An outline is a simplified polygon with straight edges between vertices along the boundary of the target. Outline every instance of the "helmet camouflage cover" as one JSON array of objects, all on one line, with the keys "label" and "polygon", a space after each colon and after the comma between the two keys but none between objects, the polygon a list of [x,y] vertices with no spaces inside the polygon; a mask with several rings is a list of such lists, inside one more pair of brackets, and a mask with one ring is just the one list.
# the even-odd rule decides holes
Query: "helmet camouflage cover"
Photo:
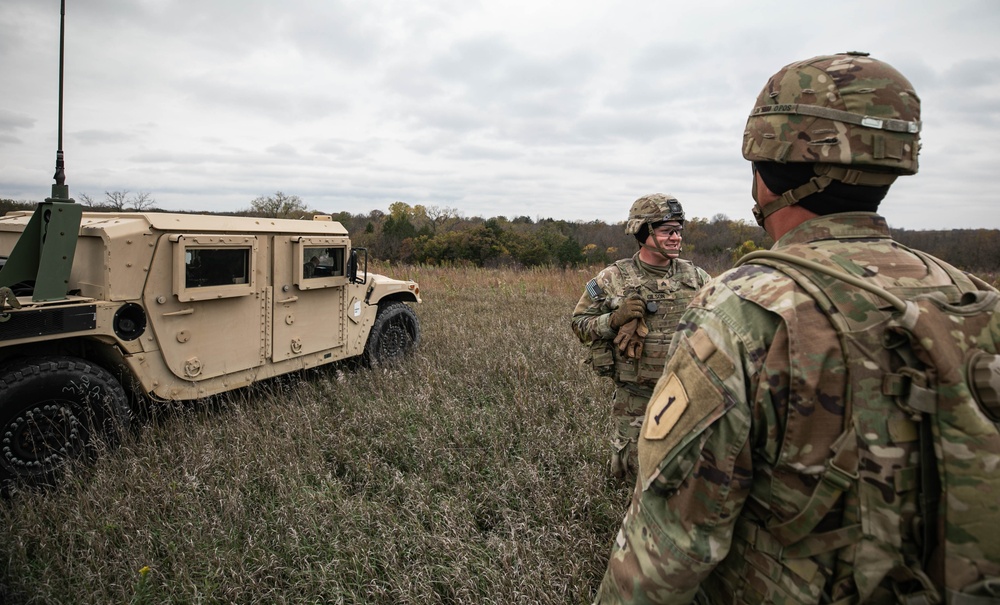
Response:
[{"label": "helmet camouflage cover", "polygon": [[656,223],[667,221],[676,221],[683,223],[685,219],[684,211],[679,201],[673,195],[657,193],[641,197],[634,202],[630,208],[628,220],[626,224],[626,235],[636,235],[644,224],[652,225]]},{"label": "helmet camouflage cover", "polygon": [[[920,116],[920,101],[909,81],[891,66],[861,53],[851,53],[815,57],[788,65],[772,76],[760,94],[747,122],[743,145],[743,155],[749,161],[800,162],[837,165],[856,168],[851,172],[868,171],[903,175],[916,174],[918,167]],[[850,183],[850,177],[838,179]]]}]

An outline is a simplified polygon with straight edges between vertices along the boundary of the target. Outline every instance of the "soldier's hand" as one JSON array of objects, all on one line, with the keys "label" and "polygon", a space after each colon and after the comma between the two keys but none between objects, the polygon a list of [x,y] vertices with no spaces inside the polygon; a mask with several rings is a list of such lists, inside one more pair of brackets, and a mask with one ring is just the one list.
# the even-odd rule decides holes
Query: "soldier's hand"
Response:
[{"label": "soldier's hand", "polygon": [[631,320],[643,317],[645,309],[644,301],[637,296],[631,296],[622,301],[621,305],[611,313],[609,323],[611,328],[617,330]]},{"label": "soldier's hand", "polygon": [[645,336],[650,332],[643,316],[636,320],[637,327],[633,335],[629,339],[625,353],[629,358],[637,359],[641,356],[643,348]]},{"label": "soldier's hand", "polygon": [[618,334],[614,340],[614,344],[618,347],[619,352],[628,358],[636,359],[640,357],[643,349],[644,338],[648,333],[648,327],[642,317],[631,320],[620,328]]},{"label": "soldier's hand", "polygon": [[619,328],[617,335],[613,341],[620,353],[624,354],[630,338],[634,333],[638,324],[637,318],[629,321]]}]

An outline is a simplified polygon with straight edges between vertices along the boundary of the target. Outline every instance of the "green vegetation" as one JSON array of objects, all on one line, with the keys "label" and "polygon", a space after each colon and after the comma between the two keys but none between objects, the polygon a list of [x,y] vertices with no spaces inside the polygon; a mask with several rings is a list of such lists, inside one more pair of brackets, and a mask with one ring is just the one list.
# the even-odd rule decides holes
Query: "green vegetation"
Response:
[{"label": "green vegetation", "polygon": [[628,498],[628,489],[605,480],[610,385],[579,364],[584,352],[569,328],[569,315],[590,272],[543,269],[521,271],[431,267],[392,267],[394,273],[419,280],[425,302],[417,307],[424,336],[417,353],[397,367],[373,371],[342,368],[312,373],[216,401],[157,411],[133,441],[72,472],[62,485],[42,493],[20,492],[0,506],[6,561],[0,581],[6,592],[0,602],[81,603],[585,603],[596,589]]},{"label": "green vegetation", "polygon": [[[332,217],[347,229],[355,246],[367,248],[372,258],[395,263],[427,265],[508,268],[604,266],[617,259],[630,256],[638,249],[634,237],[624,234],[624,222],[608,224],[601,221],[579,222],[522,216],[509,219],[503,216],[465,218],[454,209],[408,204],[396,201],[390,204],[388,213],[376,209],[366,214],[334,213]],[[683,255],[713,275],[726,270],[746,252],[769,247],[774,243],[757,224],[719,214],[710,219],[690,217],[685,226]],[[1000,229],[977,229],[922,231],[893,229],[893,237],[903,244],[928,252],[965,270],[981,274],[995,271],[1000,254]],[[300,197],[279,192],[252,200],[248,209],[230,214],[276,218],[307,218],[320,212],[310,209]],[[105,192],[105,201],[98,205],[85,195],[80,198],[94,211],[116,211],[138,209],[152,210],[150,193]],[[10,210],[34,210],[34,204],[0,199],[0,215]]]},{"label": "green vegetation", "polygon": [[[464,218],[451,210],[394,202],[388,215],[377,210],[365,215],[339,213],[332,216],[347,228],[355,245],[367,248],[374,257],[395,262],[432,265],[469,265],[488,268],[575,267],[606,264],[631,255],[638,249],[634,237],[625,234],[623,223],[608,224],[601,221],[581,222],[521,217]],[[710,272],[718,272],[730,267],[734,250],[748,242],[758,248],[769,246],[771,242],[766,233],[755,225],[742,221],[732,221],[720,215],[710,220],[692,217],[685,226],[685,255]]]}]

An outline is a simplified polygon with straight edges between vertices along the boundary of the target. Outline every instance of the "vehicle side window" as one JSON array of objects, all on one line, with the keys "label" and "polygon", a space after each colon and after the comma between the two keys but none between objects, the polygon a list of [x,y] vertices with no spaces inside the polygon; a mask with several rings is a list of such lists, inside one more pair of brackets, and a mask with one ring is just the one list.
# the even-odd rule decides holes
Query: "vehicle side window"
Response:
[{"label": "vehicle side window", "polygon": [[313,279],[325,277],[339,277],[345,275],[344,257],[346,250],[342,247],[306,247],[302,253],[306,261],[303,268],[303,279]]},{"label": "vehicle side window", "polygon": [[206,287],[249,283],[250,248],[188,248],[186,252],[185,265],[185,285],[189,288]]},{"label": "vehicle side window", "polygon": [[173,291],[179,301],[184,302],[238,297],[254,294],[256,286],[256,256],[258,252],[257,237],[249,235],[180,234],[167,235],[173,247]]}]

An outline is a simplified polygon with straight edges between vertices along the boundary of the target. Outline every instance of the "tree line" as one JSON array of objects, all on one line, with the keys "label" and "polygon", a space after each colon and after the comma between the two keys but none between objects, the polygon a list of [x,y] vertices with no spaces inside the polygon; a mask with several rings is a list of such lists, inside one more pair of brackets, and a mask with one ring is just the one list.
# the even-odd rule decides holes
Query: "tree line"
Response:
[{"label": "tree line", "polygon": [[[373,257],[383,260],[436,265],[445,264],[468,264],[480,267],[522,267],[555,266],[565,267],[605,265],[617,259],[631,256],[639,249],[634,237],[625,233],[624,222],[609,224],[602,221],[570,221],[523,216],[465,217],[455,211],[394,202],[387,213],[375,210],[365,215],[338,213],[332,216],[347,228],[355,245],[367,248]],[[770,239],[763,230],[745,221],[734,221],[720,215],[712,219],[694,218],[687,221],[684,232],[684,255],[710,271],[719,272],[730,266],[734,254],[770,246]]]},{"label": "tree line", "polygon": [[[332,219],[341,223],[349,231],[354,246],[366,248],[372,258],[390,262],[438,265],[470,265],[479,267],[602,266],[635,253],[638,247],[634,237],[625,233],[624,223],[570,221],[523,216],[465,217],[456,209],[410,204],[399,201],[390,204],[388,211],[374,210],[364,214],[331,213]],[[747,252],[770,247],[774,241],[754,223],[717,214],[711,218],[691,218],[685,223],[683,255],[714,275],[732,266],[734,261]],[[892,236],[902,244],[925,251],[970,272],[995,275],[1000,267],[1000,229],[920,230],[892,229]],[[214,214],[288,218],[308,218],[320,212],[310,210],[300,197],[279,192],[272,195],[257,197],[245,210]],[[157,211],[150,193],[105,192],[105,200],[99,204],[85,195],[81,198],[92,210],[105,211],[139,210]],[[12,210],[33,210],[35,203],[0,199],[0,215]]]},{"label": "tree line", "polygon": [[[390,205],[388,214],[376,209],[367,214],[336,213],[331,216],[347,228],[355,245],[366,247],[375,258],[394,262],[436,264],[465,263],[483,267],[582,266],[605,265],[617,259],[631,256],[639,249],[634,237],[625,233],[625,220],[618,223],[568,221],[545,218],[533,220],[529,217],[464,217],[455,211],[396,202]],[[727,269],[745,253],[773,246],[773,240],[752,221],[730,219],[722,213],[709,218],[694,217],[687,220],[684,229],[682,254],[715,276]],[[967,271],[995,276],[1000,267],[1000,229],[919,230],[891,229],[893,238],[904,245],[928,252]]]}]

